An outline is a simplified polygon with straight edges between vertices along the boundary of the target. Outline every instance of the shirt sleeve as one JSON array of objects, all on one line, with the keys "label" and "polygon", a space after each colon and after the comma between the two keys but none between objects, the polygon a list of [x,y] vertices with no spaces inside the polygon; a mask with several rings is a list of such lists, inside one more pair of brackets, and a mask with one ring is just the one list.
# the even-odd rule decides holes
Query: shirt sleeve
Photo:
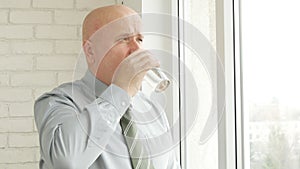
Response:
[{"label": "shirt sleeve", "polygon": [[45,164],[50,168],[70,168],[74,169],[79,168],[87,168],[93,164],[93,163],[103,151],[111,136],[115,131],[120,119],[129,106],[131,100],[129,95],[122,89],[114,85],[110,85],[101,95],[90,104],[86,105],[83,110],[79,110],[73,99],[61,93],[49,93],[42,96],[35,102],[34,110],[36,123],[40,139],[40,143],[41,155]]}]

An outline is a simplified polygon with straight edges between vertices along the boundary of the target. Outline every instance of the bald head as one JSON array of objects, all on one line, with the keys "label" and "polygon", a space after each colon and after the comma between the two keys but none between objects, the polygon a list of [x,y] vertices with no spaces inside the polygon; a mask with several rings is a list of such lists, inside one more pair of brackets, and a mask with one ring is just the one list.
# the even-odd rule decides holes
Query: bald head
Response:
[{"label": "bald head", "polygon": [[100,28],[105,25],[117,19],[127,16],[136,14],[137,13],[133,10],[123,5],[111,5],[113,6],[108,6],[102,7],[95,9],[88,14],[85,19],[83,23],[82,34],[82,40],[83,44]]}]

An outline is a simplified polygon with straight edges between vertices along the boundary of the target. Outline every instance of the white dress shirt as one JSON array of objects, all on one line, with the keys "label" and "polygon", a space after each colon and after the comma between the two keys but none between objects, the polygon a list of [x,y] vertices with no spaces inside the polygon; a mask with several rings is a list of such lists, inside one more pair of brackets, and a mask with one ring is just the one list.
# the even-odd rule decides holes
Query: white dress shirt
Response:
[{"label": "white dress shirt", "polygon": [[119,122],[131,103],[135,111],[136,119],[142,122],[143,118],[149,122],[144,123],[137,123],[138,129],[143,134],[139,137],[144,138],[146,146],[150,152],[155,169],[180,169],[180,166],[171,147],[171,137],[168,122],[164,110],[157,104],[151,101],[140,91],[132,98],[122,89],[113,84],[108,86],[100,81],[88,70],[84,77],[80,80],[70,83],[66,83],[41,96],[36,100],[34,110],[35,120],[39,134],[41,159],[40,160],[40,169],[121,169],[132,169],[127,146]]}]

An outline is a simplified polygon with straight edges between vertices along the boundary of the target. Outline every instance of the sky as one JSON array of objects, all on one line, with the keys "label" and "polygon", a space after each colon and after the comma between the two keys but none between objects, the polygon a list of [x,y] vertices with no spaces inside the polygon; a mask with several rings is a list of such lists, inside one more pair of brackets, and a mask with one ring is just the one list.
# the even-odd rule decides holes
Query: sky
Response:
[{"label": "sky", "polygon": [[257,102],[266,102],[274,97],[278,99],[281,104],[293,107],[300,107],[300,38],[300,24],[299,20],[300,12],[300,1],[292,0],[279,1],[269,0],[253,0],[249,1],[243,0],[241,6],[241,21],[242,50],[244,90],[245,100]]}]

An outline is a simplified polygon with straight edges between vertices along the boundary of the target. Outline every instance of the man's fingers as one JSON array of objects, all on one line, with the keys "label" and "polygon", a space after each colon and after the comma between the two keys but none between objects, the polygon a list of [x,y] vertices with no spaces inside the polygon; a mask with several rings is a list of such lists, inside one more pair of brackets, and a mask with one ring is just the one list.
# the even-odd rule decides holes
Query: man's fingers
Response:
[{"label": "man's fingers", "polygon": [[134,58],[130,58],[129,61],[130,65],[131,63],[133,67],[137,68],[137,70],[143,70],[150,69],[155,67],[159,67],[160,65],[160,63],[158,59],[153,56],[150,52],[143,50],[145,51],[143,51],[131,56],[134,56]]},{"label": "man's fingers", "polygon": [[136,51],[131,54],[120,63],[114,74],[114,76],[112,82],[127,91],[130,95],[134,95],[139,89],[144,76],[151,68],[158,67],[160,66],[159,60],[154,57],[149,51],[140,49]]}]

